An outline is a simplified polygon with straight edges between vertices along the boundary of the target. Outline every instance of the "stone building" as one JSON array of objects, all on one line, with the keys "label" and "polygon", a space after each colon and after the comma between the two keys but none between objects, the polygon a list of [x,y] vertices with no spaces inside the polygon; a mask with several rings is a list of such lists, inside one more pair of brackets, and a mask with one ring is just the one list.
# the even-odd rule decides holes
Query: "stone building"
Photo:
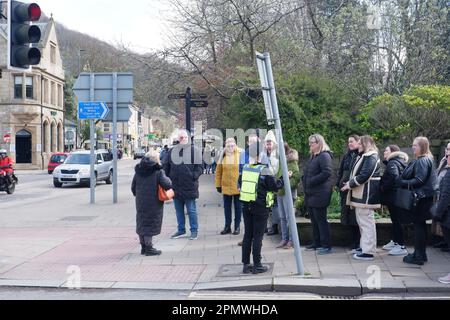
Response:
[{"label": "stone building", "polygon": [[[35,23],[41,28],[42,36],[39,46],[41,50],[42,56],[40,64],[32,67],[31,73],[7,70],[7,30],[5,21],[0,19],[0,70],[2,70],[0,81],[0,148],[8,149],[10,156],[14,159],[17,169],[45,169],[49,159],[53,153],[64,151],[64,93],[65,75],[53,18],[46,23]],[[6,134],[11,136],[10,142],[5,142],[3,138]]]}]

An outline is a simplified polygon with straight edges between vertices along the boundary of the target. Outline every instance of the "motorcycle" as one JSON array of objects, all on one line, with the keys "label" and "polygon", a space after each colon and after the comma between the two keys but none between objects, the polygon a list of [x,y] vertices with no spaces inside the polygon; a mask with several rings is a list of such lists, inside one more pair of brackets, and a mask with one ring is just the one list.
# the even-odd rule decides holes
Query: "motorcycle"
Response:
[{"label": "motorcycle", "polygon": [[5,170],[0,169],[0,192],[5,192],[9,195],[11,195],[15,192],[15,188],[19,181],[17,177],[13,173],[10,177],[12,178],[10,179],[7,175]]}]

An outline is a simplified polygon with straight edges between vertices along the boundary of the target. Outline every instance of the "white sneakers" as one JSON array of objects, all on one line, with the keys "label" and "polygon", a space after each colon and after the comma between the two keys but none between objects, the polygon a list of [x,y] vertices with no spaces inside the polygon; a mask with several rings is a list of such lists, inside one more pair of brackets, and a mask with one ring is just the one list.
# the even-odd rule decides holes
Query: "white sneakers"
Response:
[{"label": "white sneakers", "polygon": [[393,241],[391,240],[388,244],[383,247],[383,250],[386,251],[390,251],[395,248],[398,244],[397,244]]},{"label": "white sneakers", "polygon": [[438,281],[443,284],[450,284],[450,274],[448,274],[448,275],[444,277],[439,279]]},{"label": "white sneakers", "polygon": [[389,255],[394,256],[404,256],[408,255],[408,252],[405,246],[402,246],[398,244],[393,241],[390,241],[388,244],[383,247],[384,252],[385,251],[389,251]]},{"label": "white sneakers", "polygon": [[389,255],[392,256],[404,256],[408,255],[408,252],[405,246],[401,246],[397,244],[393,249],[389,251]]}]

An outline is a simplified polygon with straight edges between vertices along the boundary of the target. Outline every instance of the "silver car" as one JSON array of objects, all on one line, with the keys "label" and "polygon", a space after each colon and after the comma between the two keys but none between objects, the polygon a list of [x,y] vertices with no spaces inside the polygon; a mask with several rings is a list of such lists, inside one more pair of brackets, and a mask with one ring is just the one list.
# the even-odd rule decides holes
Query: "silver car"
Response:
[{"label": "silver car", "polygon": [[[78,185],[90,187],[90,151],[77,151],[70,154],[70,155],[63,164],[56,168],[53,174],[53,183],[55,188],[60,188],[65,184]],[[108,184],[112,184],[113,178],[113,162],[112,154],[107,150],[97,150],[95,153],[96,160],[95,165],[95,171],[96,181],[104,181]]]}]

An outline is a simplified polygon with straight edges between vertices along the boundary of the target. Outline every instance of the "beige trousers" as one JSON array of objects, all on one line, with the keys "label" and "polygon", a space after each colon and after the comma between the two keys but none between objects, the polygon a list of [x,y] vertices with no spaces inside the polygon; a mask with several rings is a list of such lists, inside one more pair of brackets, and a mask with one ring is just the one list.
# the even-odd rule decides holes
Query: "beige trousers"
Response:
[{"label": "beige trousers", "polygon": [[360,229],[361,235],[361,242],[360,244],[364,254],[370,254],[375,255],[377,251],[377,235],[375,218],[374,209],[369,209],[355,208],[356,216],[358,224]]}]

